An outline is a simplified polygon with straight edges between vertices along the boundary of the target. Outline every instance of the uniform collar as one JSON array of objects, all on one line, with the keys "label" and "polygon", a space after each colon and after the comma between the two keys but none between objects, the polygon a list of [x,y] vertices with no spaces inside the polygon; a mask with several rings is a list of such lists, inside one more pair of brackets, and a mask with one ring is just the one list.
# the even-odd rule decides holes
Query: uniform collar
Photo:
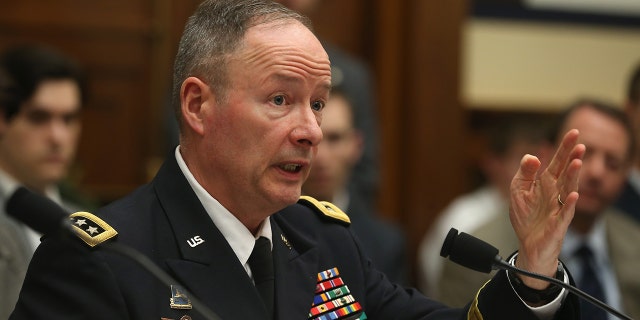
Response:
[{"label": "uniform collar", "polygon": [[178,145],[175,151],[175,156],[179,167],[207,213],[213,222],[220,231],[229,244],[241,263],[245,268],[245,270],[249,270],[247,261],[253,249],[255,240],[261,236],[268,238],[273,247],[271,224],[268,218],[263,221],[260,226],[258,232],[255,236],[228,210],[202,187],[191,173],[180,153]]}]

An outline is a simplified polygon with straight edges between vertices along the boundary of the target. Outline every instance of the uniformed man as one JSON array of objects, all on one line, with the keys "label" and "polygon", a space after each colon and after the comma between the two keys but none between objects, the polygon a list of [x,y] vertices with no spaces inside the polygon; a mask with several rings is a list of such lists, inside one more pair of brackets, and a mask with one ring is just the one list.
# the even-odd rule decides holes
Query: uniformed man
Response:
[{"label": "uniformed man", "polygon": [[[305,18],[269,0],[211,0],[203,2],[188,22],[178,50],[174,73],[175,108],[181,130],[179,147],[169,156],[152,182],[97,212],[99,218],[89,214],[75,214],[73,222],[85,218],[103,227],[113,241],[131,246],[150,258],[179,282],[168,287],[128,260],[78,241],[66,243],[53,237],[44,240],[33,260],[12,319],[160,319],[203,318],[186,303],[170,303],[182,286],[224,319],[481,319],[577,319],[574,299],[568,299],[565,291],[549,289],[547,282],[526,278],[511,283],[504,271],[492,279],[464,309],[451,309],[416,292],[393,284],[371,265],[349,227],[349,217],[331,204],[299,196],[322,136],[320,125],[331,85],[330,61]],[[550,276],[557,275],[559,250],[577,199],[577,176],[585,146],[576,143],[579,132],[571,130],[546,170],[538,173],[540,163],[534,156],[525,156],[513,183],[511,216],[522,243],[515,264],[525,269]],[[523,301],[512,286],[521,292],[535,292],[540,299]]]}]

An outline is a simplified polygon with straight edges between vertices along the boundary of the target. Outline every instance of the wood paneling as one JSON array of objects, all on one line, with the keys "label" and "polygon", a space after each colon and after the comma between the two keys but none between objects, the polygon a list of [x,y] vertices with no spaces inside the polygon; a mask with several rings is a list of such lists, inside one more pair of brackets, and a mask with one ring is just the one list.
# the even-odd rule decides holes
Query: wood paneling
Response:
[{"label": "wood paneling", "polygon": [[[389,20],[387,24],[393,28],[382,37],[376,37],[380,42],[377,47],[379,54],[387,54],[376,59],[379,86],[388,96],[382,96],[380,109],[384,120],[381,124],[383,143],[384,156],[382,193],[381,200],[382,212],[396,212],[397,218],[404,227],[408,237],[412,261],[418,244],[433,219],[451,199],[465,189],[467,181],[464,153],[465,139],[465,113],[459,102],[459,63],[461,26],[466,16],[465,1],[406,1],[402,4],[393,5],[383,0],[379,0],[379,18]],[[394,183],[387,185],[387,178]]]}]

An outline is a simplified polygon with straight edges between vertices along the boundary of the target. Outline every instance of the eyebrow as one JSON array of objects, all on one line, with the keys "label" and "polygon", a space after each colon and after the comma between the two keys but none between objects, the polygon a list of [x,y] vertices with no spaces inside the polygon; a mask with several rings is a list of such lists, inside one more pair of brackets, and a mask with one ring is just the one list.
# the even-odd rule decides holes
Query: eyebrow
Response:
[{"label": "eyebrow", "polygon": [[[23,107],[24,112],[37,112],[56,113],[49,110],[51,109],[46,105],[42,104],[30,103],[24,108]],[[64,113],[80,113],[82,108],[79,106],[74,106],[74,109],[70,111]]]},{"label": "eyebrow", "polygon": [[[272,75],[267,78],[267,81],[272,79],[289,83],[296,83],[294,84],[302,83],[303,81],[300,77],[296,77],[287,75],[281,73],[277,73],[273,75]],[[322,88],[330,92],[332,88],[332,86],[330,82],[325,82],[327,83],[323,83]]]}]

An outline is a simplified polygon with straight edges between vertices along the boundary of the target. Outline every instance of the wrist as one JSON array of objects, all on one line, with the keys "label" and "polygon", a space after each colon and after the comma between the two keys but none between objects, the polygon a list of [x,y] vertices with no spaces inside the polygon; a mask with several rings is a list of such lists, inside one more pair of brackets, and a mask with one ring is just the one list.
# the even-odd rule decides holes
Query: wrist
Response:
[{"label": "wrist", "polygon": [[[542,289],[532,288],[526,284],[516,272],[507,271],[508,278],[511,283],[513,288],[521,299],[532,305],[543,305],[549,303],[559,296],[563,288],[561,287],[543,280],[538,280],[547,284],[545,288]],[[564,281],[564,269],[561,263],[558,262],[555,278],[561,281]]]},{"label": "wrist", "polygon": [[[524,270],[546,276],[552,278],[556,276],[559,263],[559,260],[555,259],[553,262],[543,265],[535,264],[531,264],[526,255],[523,255],[522,252],[518,252],[518,253],[514,258],[513,265],[518,268]],[[546,281],[531,277],[522,274],[518,274],[518,278],[520,278],[521,282],[530,288],[538,290],[543,290],[548,287],[549,283]]]}]

